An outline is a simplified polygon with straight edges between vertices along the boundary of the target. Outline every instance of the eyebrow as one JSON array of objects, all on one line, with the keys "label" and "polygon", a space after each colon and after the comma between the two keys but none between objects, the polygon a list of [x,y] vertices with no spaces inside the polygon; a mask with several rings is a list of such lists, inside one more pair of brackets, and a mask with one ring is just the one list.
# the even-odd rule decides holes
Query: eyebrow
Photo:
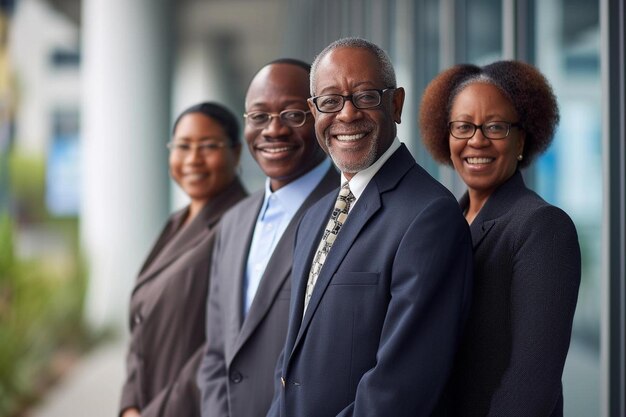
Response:
[{"label": "eyebrow", "polygon": [[[510,117],[507,117],[501,114],[489,114],[484,118],[488,121],[501,121],[506,120]],[[466,113],[462,113],[464,114],[455,115],[453,119],[462,118],[473,119],[473,116]],[[452,115],[450,115],[450,119],[453,120]]]},{"label": "eyebrow", "polygon": [[259,107],[261,108],[270,106],[281,105],[285,109],[290,108],[289,106],[296,104],[302,104],[306,106],[306,102],[308,97],[303,97],[301,98],[288,98],[284,100],[272,101],[254,101],[250,104],[246,106],[246,110],[255,108]]},{"label": "eyebrow", "polygon": [[193,140],[188,136],[182,136],[180,137],[174,136],[173,140],[175,141],[184,142],[197,142],[218,141],[223,141],[227,139],[225,139],[220,137],[212,136],[204,136],[200,138],[197,141]]},{"label": "eyebrow", "polygon": [[[361,87],[365,86],[366,87],[359,91],[362,91],[376,89],[377,89],[372,81],[368,80],[364,81],[361,81],[353,85],[350,89],[354,92],[354,90],[359,89],[359,87]],[[331,94],[339,94],[337,93],[326,93],[326,91],[331,90],[337,90],[340,88],[336,86],[328,86],[318,91],[320,92],[316,95]]]}]

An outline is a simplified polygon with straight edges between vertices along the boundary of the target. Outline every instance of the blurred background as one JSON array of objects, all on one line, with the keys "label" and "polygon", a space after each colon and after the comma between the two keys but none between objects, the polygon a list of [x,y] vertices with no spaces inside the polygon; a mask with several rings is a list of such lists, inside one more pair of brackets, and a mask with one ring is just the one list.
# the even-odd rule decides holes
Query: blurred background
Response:
[{"label": "blurred background", "polygon": [[[420,96],[427,83],[441,70],[459,62],[482,64],[501,59],[520,59],[536,65],[552,83],[561,107],[561,121],[553,146],[525,174],[526,181],[547,200],[568,212],[577,226],[583,257],[583,274],[571,345],[564,376],[565,416],[625,416],[624,407],[624,192],[624,52],[624,1],[587,0],[132,0],[0,0],[0,416],[115,415],[122,376],[129,293],[139,268],[168,213],[186,203],[168,176],[166,147],[173,118],[186,107],[202,100],[216,100],[242,115],[245,90],[254,72],[267,61],[284,56],[309,60],[328,43],[342,36],[363,36],[388,50],[407,95],[399,136],[423,166],[459,196],[464,189],[452,170],[438,167],[421,146],[416,121]],[[261,188],[264,178],[244,150],[243,177],[249,191]]]}]

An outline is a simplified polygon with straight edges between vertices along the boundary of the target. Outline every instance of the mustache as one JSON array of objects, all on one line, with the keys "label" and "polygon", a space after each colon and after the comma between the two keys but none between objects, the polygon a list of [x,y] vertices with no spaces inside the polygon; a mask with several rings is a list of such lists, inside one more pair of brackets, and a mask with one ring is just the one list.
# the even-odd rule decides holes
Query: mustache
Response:
[{"label": "mustache", "polygon": [[357,131],[367,131],[374,130],[375,126],[372,122],[364,120],[358,120],[350,123],[336,122],[334,123],[326,129],[326,135],[348,134]]}]

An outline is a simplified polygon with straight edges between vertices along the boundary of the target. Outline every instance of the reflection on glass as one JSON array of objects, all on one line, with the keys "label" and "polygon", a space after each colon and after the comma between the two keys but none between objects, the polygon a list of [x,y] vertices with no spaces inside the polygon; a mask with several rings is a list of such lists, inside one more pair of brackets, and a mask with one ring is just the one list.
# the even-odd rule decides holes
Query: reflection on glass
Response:
[{"label": "reflection on glass", "polygon": [[553,84],[561,108],[561,121],[553,144],[546,154],[538,160],[534,174],[536,191],[548,201],[564,209],[573,219],[577,227],[582,254],[582,279],[570,350],[563,378],[565,403],[564,414],[573,417],[599,415],[599,348],[602,204],[602,158],[601,139],[600,37],[597,1],[564,0],[555,2],[536,2],[536,47],[537,65]]}]

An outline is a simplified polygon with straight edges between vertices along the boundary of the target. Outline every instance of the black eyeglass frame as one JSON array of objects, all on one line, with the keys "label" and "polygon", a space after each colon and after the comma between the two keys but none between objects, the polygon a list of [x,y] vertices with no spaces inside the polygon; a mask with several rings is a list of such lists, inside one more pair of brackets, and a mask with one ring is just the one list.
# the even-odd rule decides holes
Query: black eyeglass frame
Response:
[{"label": "black eyeglass frame", "polygon": [[[349,100],[356,109],[365,110],[374,108],[379,107],[382,102],[382,98],[384,93],[391,90],[397,90],[397,87],[388,87],[383,89],[369,89],[357,92],[349,95],[333,94],[325,94],[312,97],[309,98],[308,101],[314,104],[317,110],[321,113],[329,114],[334,113],[340,112],[344,107],[347,100]],[[323,97],[341,97],[343,101],[340,108],[330,111],[321,110],[319,106],[317,100]],[[357,105],[353,99],[355,95],[356,96],[363,94],[371,93],[372,92],[376,92],[378,95],[378,100],[377,104],[365,107]]]},{"label": "black eyeglass frame", "polygon": [[[490,140],[501,140],[507,138],[510,134],[511,128],[515,127],[521,129],[521,124],[518,122],[514,123],[505,121],[492,121],[478,125],[470,122],[457,120],[455,121],[450,121],[448,124],[448,128],[449,134],[453,137],[458,140],[468,140],[474,137],[477,131],[480,129],[484,137]],[[454,134],[452,130],[452,123],[462,123],[468,125],[470,125],[474,128],[472,133],[467,137],[459,137]],[[508,127],[505,135],[501,137],[490,137],[488,132],[486,132],[483,128],[496,124],[504,124]]]}]

